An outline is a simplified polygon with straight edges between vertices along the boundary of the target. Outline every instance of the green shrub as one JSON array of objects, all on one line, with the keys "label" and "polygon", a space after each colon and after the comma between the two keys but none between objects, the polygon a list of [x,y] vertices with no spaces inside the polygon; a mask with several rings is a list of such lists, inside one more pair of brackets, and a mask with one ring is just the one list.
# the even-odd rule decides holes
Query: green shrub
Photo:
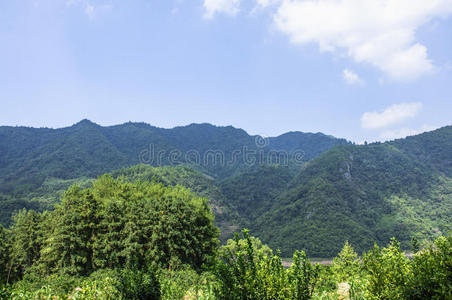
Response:
[{"label": "green shrub", "polygon": [[3,300],[9,299],[12,297],[10,297],[12,289],[11,285],[4,285],[0,283],[0,299]]},{"label": "green shrub", "polygon": [[362,300],[366,299],[365,295],[366,295],[365,283],[366,285],[365,278],[359,278],[354,278],[354,279],[350,281],[349,286],[350,284],[349,293],[349,298],[352,300]]},{"label": "green shrub", "polygon": [[180,299],[187,296],[187,297],[199,299],[214,299],[214,291],[217,281],[215,277],[212,273],[206,272],[199,274],[195,271],[187,267],[179,270],[162,270],[160,274],[161,297],[165,300]]},{"label": "green shrub", "polygon": [[319,272],[318,277],[318,281],[316,291],[318,295],[319,295],[325,292],[325,293],[329,293],[335,291],[337,288],[337,282],[336,277],[331,266],[327,265],[323,265],[317,264],[317,267]]},{"label": "green shrub", "polygon": [[367,278],[368,281],[366,286],[368,299],[402,299],[409,287],[409,283],[412,277],[412,268],[409,260],[401,250],[399,242],[393,238],[387,248],[381,249],[375,244],[373,249],[363,256],[363,260],[365,268],[368,273]]},{"label": "green shrub", "polygon": [[318,282],[319,274],[319,269],[318,265],[313,266],[309,260],[306,256],[304,251],[299,252],[295,251],[293,258],[293,262],[291,266],[288,270],[288,284],[290,292],[290,299],[310,299]]},{"label": "green shrub", "polygon": [[16,293],[23,293],[27,292],[41,294],[46,293],[50,293],[53,295],[65,295],[75,288],[81,284],[84,279],[84,277],[71,276],[67,274],[63,273],[57,273],[44,277],[43,277],[36,273],[32,272],[25,275],[23,279],[17,282],[13,285],[13,291]]},{"label": "green shrub", "polygon": [[122,270],[118,273],[117,289],[124,299],[160,299],[160,285],[155,273],[153,270],[148,271],[134,270],[130,270],[126,269]]},{"label": "green shrub", "polygon": [[318,267],[314,267],[306,257],[305,252],[295,252],[292,265],[287,271],[283,266],[281,260],[277,255],[269,256],[265,246],[259,248],[255,245],[262,245],[249,237],[247,230],[243,230],[243,238],[241,241],[238,235],[235,236],[234,243],[230,242],[226,247],[222,247],[219,252],[220,256],[215,270],[219,285],[216,290],[216,296],[220,299],[309,299],[312,295],[317,282],[319,272]]},{"label": "green shrub", "polygon": [[351,246],[347,240],[343,248],[339,253],[338,256],[333,259],[332,267],[336,277],[339,282],[342,282],[352,280],[357,277],[361,267],[360,264],[359,258],[357,254]]},{"label": "green shrub", "polygon": [[103,299],[101,300],[125,299],[117,288],[118,283],[116,278],[107,276],[101,279],[94,280],[90,278],[84,281],[80,286],[75,288],[67,297],[70,299]]},{"label": "green shrub", "polygon": [[70,292],[66,292],[62,287],[62,285],[73,285],[76,280],[80,280],[80,278],[75,278],[64,283],[64,277],[60,277],[56,280],[54,276],[41,282],[48,282],[38,288],[28,285],[26,281],[22,281],[4,295],[6,296],[0,299],[81,299],[100,299],[104,300],[115,299],[124,299],[116,287],[117,283],[116,278],[107,276],[99,277],[96,279],[92,278],[88,278],[71,288]]},{"label": "green shrub", "polygon": [[414,299],[452,299],[452,236],[447,237],[441,237],[436,240],[434,245],[418,253],[412,260],[413,272],[413,276],[410,284],[410,288],[407,292],[407,298]]}]

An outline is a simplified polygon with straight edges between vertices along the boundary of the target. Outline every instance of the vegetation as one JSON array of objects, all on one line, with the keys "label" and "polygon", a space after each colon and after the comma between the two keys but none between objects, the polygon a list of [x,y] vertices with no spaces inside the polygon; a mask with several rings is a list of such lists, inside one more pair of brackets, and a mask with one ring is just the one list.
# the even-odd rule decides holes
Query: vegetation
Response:
[{"label": "vegetation", "polygon": [[342,282],[353,281],[358,275],[359,277],[361,267],[358,255],[351,246],[347,240],[345,244],[338,256],[333,259],[332,268],[337,277],[337,281]]},{"label": "vegetation", "polygon": [[228,205],[237,212],[238,217],[238,221],[242,227],[253,228],[257,218],[272,208],[276,204],[274,200],[277,198],[281,191],[285,189],[293,177],[291,170],[287,167],[275,165],[263,165],[238,173],[223,180],[218,185],[227,202]]},{"label": "vegetation", "polygon": [[[332,257],[338,253],[347,239],[359,253],[372,249],[375,241],[379,246],[386,245],[395,236],[403,249],[410,249],[414,237],[420,247],[427,247],[429,242],[440,236],[449,234],[452,229],[452,159],[451,155],[452,127],[448,126],[431,132],[390,142],[356,145],[326,135],[291,132],[259,143],[244,131],[230,127],[218,127],[207,124],[197,124],[171,129],[163,129],[140,123],[128,123],[116,126],[102,127],[86,120],[68,128],[57,129],[13,127],[0,127],[0,223],[12,230],[20,227],[36,229],[36,238],[46,240],[47,236],[38,234],[40,226],[12,220],[11,215],[23,210],[41,212],[52,209],[63,199],[63,192],[76,183],[82,190],[91,189],[95,176],[112,170],[112,177],[132,185],[146,180],[170,189],[179,185],[191,190],[195,197],[209,198],[208,204],[215,216],[214,224],[220,228],[220,240],[223,244],[242,228],[249,228],[250,234],[257,237],[274,249],[280,249],[282,257],[291,257],[295,250],[304,250],[309,257]],[[193,150],[202,156],[210,149],[224,152],[226,163],[231,158],[233,151],[244,147],[261,153],[268,158],[269,151],[282,150],[291,153],[300,150],[304,151],[303,166],[289,159],[288,165],[273,163],[246,163],[242,157],[225,164],[198,164],[182,159],[170,161],[170,152],[182,154],[179,158]],[[163,151],[158,162],[141,155],[149,155],[151,143],[155,154]],[[48,215],[39,213],[29,219],[50,218],[45,224],[56,219],[53,212]],[[111,222],[102,216],[92,215],[105,223]],[[122,221],[111,218],[121,229]],[[32,238],[31,250],[38,241]],[[135,165],[141,160],[149,165]],[[111,211],[123,209],[112,206]],[[15,218],[24,218],[20,212]]]},{"label": "vegetation", "polygon": [[87,276],[99,270],[123,268],[147,271],[155,267],[170,268],[187,265],[196,270],[200,269],[214,258],[217,245],[218,230],[213,224],[213,216],[204,198],[197,197],[181,186],[167,187],[160,183],[139,181],[132,184],[122,178],[114,179],[106,174],[94,181],[91,188],[83,189],[76,185],[67,190],[64,194],[62,202],[51,212],[38,213],[24,210],[15,215],[6,244],[1,247],[9,250],[2,253],[2,263],[7,256],[8,262],[2,270],[8,270],[7,281],[30,277],[44,277],[56,274],[66,274],[72,276]]},{"label": "vegetation", "polygon": [[252,233],[274,248],[279,247],[284,257],[288,257],[296,249],[304,249],[309,256],[320,257],[332,257],[339,251],[345,240],[349,241],[360,251],[371,249],[374,242],[384,246],[393,236],[400,240],[402,249],[411,249],[411,237],[415,236],[421,245],[427,246],[427,242],[452,231],[452,179],[449,175],[452,158],[450,147],[446,147],[452,138],[452,126],[434,131],[405,139],[409,145],[418,145],[428,141],[429,145],[409,147],[401,140],[380,144],[338,146],[329,150],[307,164],[299,174],[272,200],[273,206],[258,217],[250,229]]},{"label": "vegetation", "polygon": [[244,239],[240,241],[237,234],[234,241],[223,247],[220,252],[219,261],[216,267],[216,272],[219,283],[216,295],[218,299],[310,299],[318,281],[318,269],[311,264],[304,253],[295,252],[292,264],[290,268],[286,270],[283,265],[278,255],[272,255],[272,251],[268,247],[262,246],[258,240],[252,239],[248,236],[248,232],[244,229],[243,233]]},{"label": "vegetation", "polygon": [[[238,235],[214,252],[216,256],[201,268],[178,264],[171,267],[158,263],[159,258],[147,252],[145,261],[152,262],[147,266],[118,266],[110,268],[108,263],[101,269],[88,273],[82,271],[69,271],[63,266],[51,273],[41,274],[32,267],[26,270],[24,276],[6,284],[3,277],[0,297],[16,299],[451,299],[452,292],[452,237],[440,237],[432,245],[416,253],[412,259],[407,258],[394,238],[385,249],[375,245],[373,249],[365,253],[361,260],[348,242],[344,246],[332,266],[313,265],[307,258],[304,252],[295,251],[290,268],[285,268],[280,257],[258,239],[249,236],[248,231],[244,229],[241,240]],[[11,257],[15,257],[14,249],[7,246],[6,250]],[[12,261],[2,261],[6,269]]]},{"label": "vegetation", "polygon": [[[39,188],[47,178],[70,179],[85,177],[95,177],[110,171],[140,163],[144,163],[155,166],[173,165],[183,163],[197,163],[207,172],[216,177],[224,177],[243,167],[245,162],[242,156],[232,158],[233,152],[239,150],[256,151],[262,148],[255,141],[256,137],[248,135],[244,130],[229,127],[219,127],[208,124],[196,124],[170,129],[159,128],[143,123],[127,123],[115,126],[103,127],[88,120],[83,120],[73,126],[59,129],[16,127],[0,126],[0,193],[17,196],[25,194]],[[311,158],[336,145],[348,142],[321,134],[299,133],[292,135],[272,138],[266,150],[281,150],[285,151],[302,150],[307,158]],[[217,163],[197,161],[196,156],[203,159],[207,151],[219,151],[224,154],[224,160]]]},{"label": "vegetation", "polygon": [[347,241],[331,266],[312,265],[304,251],[295,251],[290,266],[286,269],[280,257],[279,250],[275,252],[257,238],[250,236],[248,230],[243,230],[241,238],[238,234],[218,249],[218,231],[213,224],[213,215],[205,200],[181,186],[164,185],[155,175],[151,181],[131,180],[131,169],[128,177],[123,175],[126,171],[119,172],[115,178],[109,175],[100,176],[88,189],[73,185],[64,193],[62,201],[54,210],[41,213],[24,209],[14,216],[12,226],[7,229],[0,227],[0,298],[11,299],[307,299],[450,299],[452,295],[452,236],[438,237],[434,243],[416,252],[410,261],[395,238],[385,249],[376,245],[360,258]]},{"label": "vegetation", "polygon": [[221,232],[220,239],[225,242],[229,238],[233,237],[233,233],[229,229],[232,225],[238,223],[239,218],[233,203],[227,200],[224,194],[216,184],[213,178],[204,174],[192,167],[184,165],[178,166],[154,167],[142,164],[122,169],[112,172],[112,177],[120,177],[124,180],[132,182],[141,181],[149,181],[161,183],[165,186],[175,186],[180,185],[186,187],[199,196],[209,199],[209,204],[215,216],[215,224],[220,228]]}]

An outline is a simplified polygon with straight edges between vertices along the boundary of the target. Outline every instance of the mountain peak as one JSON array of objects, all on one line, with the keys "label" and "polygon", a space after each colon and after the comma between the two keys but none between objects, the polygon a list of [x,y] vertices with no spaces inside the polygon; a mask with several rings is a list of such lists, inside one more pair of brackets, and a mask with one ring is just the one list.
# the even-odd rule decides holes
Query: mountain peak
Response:
[{"label": "mountain peak", "polygon": [[83,119],[77,123],[73,125],[73,127],[90,126],[99,126],[99,125],[87,119]]}]

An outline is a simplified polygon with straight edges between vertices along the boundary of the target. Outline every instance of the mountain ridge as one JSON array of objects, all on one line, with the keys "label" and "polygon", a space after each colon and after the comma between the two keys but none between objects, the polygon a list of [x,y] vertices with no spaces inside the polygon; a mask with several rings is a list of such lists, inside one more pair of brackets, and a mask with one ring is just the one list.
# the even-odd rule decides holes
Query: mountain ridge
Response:
[{"label": "mountain ridge", "polygon": [[[358,249],[369,249],[375,240],[383,245],[393,236],[399,239],[405,249],[409,249],[411,236],[427,240],[452,231],[452,179],[449,175],[452,158],[451,148],[446,147],[452,140],[452,127],[448,126],[431,132],[394,142],[338,146],[327,151],[308,163],[292,181],[273,201],[279,205],[257,218],[253,231],[271,246],[282,247],[282,253],[288,253],[294,249],[306,249],[309,254],[327,257],[338,251],[345,240],[350,241]],[[402,141],[422,143],[430,142],[422,147],[436,149],[424,160],[415,155],[419,151],[420,147],[408,148]],[[439,166],[438,161],[446,162]]]},{"label": "mountain ridge", "polygon": [[[164,129],[144,123],[128,123],[103,127],[86,119],[71,126],[59,129],[16,127],[0,127],[0,222],[8,225],[12,213],[23,208],[39,210],[51,209],[66,188],[75,183],[85,186],[96,176],[109,172],[141,180],[159,180],[168,185],[181,184],[208,198],[217,218],[217,225],[223,230],[222,241],[240,228],[248,227],[255,236],[287,256],[296,249],[305,251],[311,256],[326,257],[334,255],[339,251],[345,240],[349,240],[358,251],[369,249],[374,241],[384,245],[393,236],[397,237],[405,248],[409,248],[410,238],[414,236],[425,242],[452,229],[452,126],[443,127],[433,131],[402,139],[358,145],[320,133],[289,132],[276,137],[264,138],[230,126],[219,126],[203,123]],[[222,153],[219,164],[215,164],[217,157],[213,156],[212,164],[187,160],[188,154],[196,154],[201,158]],[[135,167],[150,152],[163,154],[158,161],[148,160],[148,166]],[[236,150],[254,152],[254,160],[233,156]],[[278,160],[278,155],[286,155],[288,159]],[[301,153],[301,161],[292,155]]]},{"label": "mountain ridge", "polygon": [[[13,201],[25,203],[29,194],[39,189],[48,177],[60,180],[69,180],[84,177],[95,177],[108,172],[142,163],[158,166],[185,164],[193,164],[204,173],[216,178],[224,178],[247,167],[248,162],[244,156],[244,151],[252,151],[256,157],[262,154],[266,161],[272,148],[267,145],[257,145],[256,140],[257,136],[249,135],[246,131],[230,126],[217,126],[206,123],[175,127],[171,129],[160,128],[144,123],[129,122],[110,126],[101,126],[85,118],[71,126],[57,129],[3,126],[0,127],[0,196],[10,202],[7,209],[3,200],[1,205],[5,211],[12,212],[10,207],[20,208],[24,205],[14,205]],[[323,149],[335,146],[340,143],[349,143],[345,140],[326,137],[312,139],[313,144],[322,144]],[[306,160],[318,155],[318,151],[310,153],[312,148],[319,148],[314,146],[302,150],[307,153]],[[301,146],[309,144],[311,134],[299,133],[296,138],[306,137]],[[293,149],[277,149],[285,151],[287,157]],[[240,156],[234,156],[234,151],[241,151]],[[195,154],[195,161],[191,161],[191,154]]]}]

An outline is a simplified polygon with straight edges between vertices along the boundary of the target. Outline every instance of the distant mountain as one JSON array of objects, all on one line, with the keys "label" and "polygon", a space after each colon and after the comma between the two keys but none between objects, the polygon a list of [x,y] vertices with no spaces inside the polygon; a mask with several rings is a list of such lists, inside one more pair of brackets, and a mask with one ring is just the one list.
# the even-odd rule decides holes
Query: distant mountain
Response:
[{"label": "distant mountain", "polygon": [[386,244],[393,235],[401,241],[404,247],[409,249],[411,235],[420,239],[433,237],[442,233],[446,234],[452,230],[452,179],[450,175],[452,171],[452,127],[448,126],[434,131],[390,142],[365,145],[355,145],[339,146],[324,153],[308,163],[282,193],[273,199],[274,206],[259,216],[252,228],[254,233],[271,246],[281,248],[283,254],[287,255],[295,249],[306,249],[309,255],[330,257],[340,250],[345,240],[349,240],[358,250],[369,249],[375,241]]},{"label": "distant mountain", "polygon": [[[133,123],[104,127],[87,120],[83,120],[72,126],[58,129],[0,126],[0,207],[1,211],[0,222],[6,224],[12,211],[24,207],[39,209],[47,208],[56,196],[49,200],[48,195],[41,192],[49,181],[68,182],[80,178],[92,178],[107,172],[141,163],[157,166],[191,164],[201,171],[215,178],[224,178],[256,164],[287,164],[293,169],[299,169],[302,163],[328,149],[340,144],[349,144],[346,140],[320,134],[298,133],[266,139],[248,134],[243,130],[231,126],[221,127],[208,124],[196,124],[168,129],[159,128],[143,123]],[[47,201],[39,201],[40,196],[44,196]],[[38,195],[31,201],[31,194]]]},{"label": "distant mountain", "polygon": [[[275,150],[279,150],[283,149],[287,151],[292,152],[302,149],[304,153],[306,160],[309,160],[321,154],[331,148],[332,143],[337,144],[337,139],[332,136],[328,136],[322,133],[311,133],[293,132],[289,132],[276,137],[268,138],[268,148]],[[338,144],[347,144],[344,139]]]},{"label": "distant mountain", "polygon": [[448,126],[429,132],[414,136],[410,136],[404,139],[398,139],[389,143],[413,158],[434,168],[448,176],[452,176],[452,137],[451,139],[452,126]]},{"label": "distant mountain", "polygon": [[166,185],[184,185],[200,195],[209,198],[209,203],[216,216],[216,224],[221,228],[223,241],[244,226],[273,248],[279,248],[283,256],[288,256],[296,249],[304,249],[309,256],[330,257],[337,254],[347,239],[359,251],[369,249],[375,241],[385,245],[393,235],[398,238],[406,250],[410,248],[410,239],[414,236],[422,242],[452,231],[452,126],[390,142],[359,145],[319,133],[290,132],[277,137],[265,138],[248,134],[243,130],[232,127],[219,127],[208,124],[196,124],[170,129],[164,129],[141,123],[130,123],[106,127],[84,120],[72,126],[59,129],[15,127],[0,127],[0,222],[8,225],[11,213],[23,207],[37,210],[50,209],[59,199],[64,190],[74,183],[87,187],[94,177],[109,172],[114,176],[134,180],[158,181]]}]

